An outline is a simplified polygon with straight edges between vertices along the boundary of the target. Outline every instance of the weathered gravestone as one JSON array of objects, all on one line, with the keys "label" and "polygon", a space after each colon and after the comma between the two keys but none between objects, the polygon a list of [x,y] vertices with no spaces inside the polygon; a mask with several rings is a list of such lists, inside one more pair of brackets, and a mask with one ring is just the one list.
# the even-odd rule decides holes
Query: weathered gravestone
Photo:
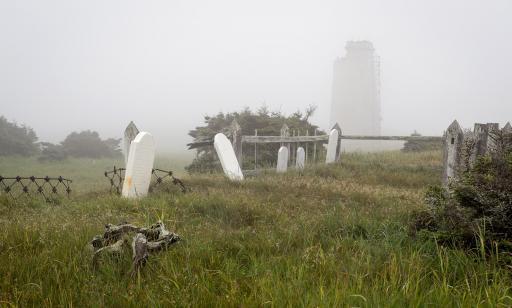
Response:
[{"label": "weathered gravestone", "polygon": [[145,196],[148,192],[153,166],[155,154],[155,144],[153,136],[149,133],[145,132],[140,132],[131,143],[128,158],[122,190],[122,196],[130,198],[133,198]]},{"label": "weathered gravestone", "polygon": [[300,170],[304,169],[305,165],[305,152],[304,148],[300,147],[297,149],[296,160],[296,168]]},{"label": "weathered gravestone", "polygon": [[224,172],[227,177],[231,180],[235,181],[239,181],[243,180],[243,174],[237,159],[232,145],[228,138],[222,133],[217,133],[214,138],[214,145],[215,149],[220,161]]},{"label": "weathered gravestone", "polygon": [[131,121],[126,128],[124,133],[123,146],[123,153],[125,160],[125,164],[127,164],[128,160],[129,152],[131,143],[139,133],[139,131],[133,122],[134,121]]},{"label": "weathered gravestone", "polygon": [[326,164],[333,163],[336,161],[336,156],[338,145],[339,132],[335,129],[332,129],[329,134],[327,149],[326,160]]},{"label": "weathered gravestone", "polygon": [[277,165],[276,171],[279,173],[283,173],[287,171],[288,158],[289,154],[288,148],[285,146],[281,146],[278,152],[278,156]]}]

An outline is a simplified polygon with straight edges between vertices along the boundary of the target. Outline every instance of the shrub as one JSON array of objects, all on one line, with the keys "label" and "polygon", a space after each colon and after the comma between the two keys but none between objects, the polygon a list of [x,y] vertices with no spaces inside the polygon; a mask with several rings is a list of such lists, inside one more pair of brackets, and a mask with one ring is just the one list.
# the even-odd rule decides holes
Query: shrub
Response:
[{"label": "shrub", "polygon": [[61,144],[64,152],[71,156],[76,157],[94,158],[119,156],[121,153],[119,146],[121,139],[113,139],[101,140],[97,132],[87,130],[79,133],[75,132],[69,134]]},{"label": "shrub", "polygon": [[412,227],[412,231],[425,230],[436,232],[441,239],[466,246],[475,244],[474,238],[481,230],[485,230],[487,242],[497,242],[512,241],[512,133],[496,132],[492,136],[495,146],[486,156],[479,157],[472,166],[463,172],[459,180],[451,182],[447,189],[439,187],[430,187],[426,194],[426,202],[430,208],[426,211],[414,214]]},{"label": "shrub", "polygon": [[56,145],[51,143],[45,142],[41,142],[42,152],[41,150],[41,155],[38,159],[38,161],[43,162],[47,162],[60,161],[65,160],[68,156],[67,152],[64,149],[62,145]]}]

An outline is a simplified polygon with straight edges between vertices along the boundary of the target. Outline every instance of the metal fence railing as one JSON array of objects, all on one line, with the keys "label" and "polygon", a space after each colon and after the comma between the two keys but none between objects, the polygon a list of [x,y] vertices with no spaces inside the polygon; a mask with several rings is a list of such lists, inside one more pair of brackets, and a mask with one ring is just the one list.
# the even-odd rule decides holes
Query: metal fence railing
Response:
[{"label": "metal fence railing", "polygon": [[[170,171],[154,168],[156,169],[152,169],[152,178],[151,183],[149,188],[149,192],[164,191],[170,191],[168,184],[172,183],[173,185],[178,186],[181,192],[186,192],[189,190],[182,181],[174,176],[172,171]],[[104,176],[109,180],[110,184],[110,192],[112,193],[121,194],[124,180],[125,168],[117,168],[114,166],[113,170],[107,171],[104,172]]]},{"label": "metal fence railing", "polygon": [[69,197],[71,190],[71,186],[72,180],[61,177],[63,176],[55,177],[34,177],[36,176],[24,177],[19,176],[13,177],[6,177],[0,176],[0,193],[8,196],[16,201],[24,197],[32,197],[39,196],[43,197],[46,202],[51,202],[60,197],[64,196]]}]

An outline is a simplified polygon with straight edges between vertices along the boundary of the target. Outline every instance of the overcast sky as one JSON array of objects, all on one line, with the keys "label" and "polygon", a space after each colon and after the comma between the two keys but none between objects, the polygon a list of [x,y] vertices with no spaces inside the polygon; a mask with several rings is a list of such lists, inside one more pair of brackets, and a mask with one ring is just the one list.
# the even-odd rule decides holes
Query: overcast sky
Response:
[{"label": "overcast sky", "polygon": [[146,1],[0,0],[0,115],[35,128],[41,140],[60,141],[70,132],[88,129],[97,130],[102,137],[120,137],[128,122],[133,119],[139,128],[154,133],[158,146],[178,151],[184,149],[188,131],[201,123],[204,115],[239,110],[246,106],[256,108],[265,103],[270,109],[290,113],[314,103],[319,106],[313,121],[324,128],[328,125],[331,99],[332,67],[335,58],[345,54],[344,47],[347,40],[370,40],[381,59],[383,134],[409,134],[415,129],[426,135],[440,135],[455,117],[464,127],[471,127],[474,122],[505,122],[512,119],[512,0],[464,0],[308,1],[288,0]]}]

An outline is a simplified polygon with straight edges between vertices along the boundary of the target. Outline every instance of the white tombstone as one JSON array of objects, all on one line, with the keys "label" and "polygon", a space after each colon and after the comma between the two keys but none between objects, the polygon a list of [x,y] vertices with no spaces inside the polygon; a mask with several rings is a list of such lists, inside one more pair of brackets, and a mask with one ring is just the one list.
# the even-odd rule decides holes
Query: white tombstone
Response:
[{"label": "white tombstone", "polygon": [[288,149],[286,146],[281,146],[278,152],[278,156],[277,165],[276,171],[279,173],[283,173],[287,171],[288,158],[289,154]]},{"label": "white tombstone", "polygon": [[214,138],[214,145],[215,149],[220,161],[224,172],[227,177],[231,180],[235,181],[239,181],[243,180],[243,174],[237,159],[233,148],[231,143],[227,137],[221,133],[217,133]]},{"label": "white tombstone", "polygon": [[145,196],[148,192],[153,166],[155,154],[155,144],[153,136],[149,133],[145,132],[140,132],[131,143],[128,158],[122,190],[122,196],[130,198],[133,198]]},{"label": "white tombstone", "polygon": [[297,149],[296,160],[296,169],[303,170],[305,166],[305,152],[304,148],[300,147]]},{"label": "white tombstone", "polygon": [[126,128],[124,133],[123,148],[123,154],[125,158],[125,164],[127,164],[128,160],[129,152],[131,143],[139,133],[138,129],[133,122],[134,121],[131,121]]},{"label": "white tombstone", "polygon": [[336,161],[336,153],[338,145],[338,140],[339,134],[338,130],[334,129],[333,128],[330,132],[328,140],[327,150],[326,159],[326,164],[333,163]]}]

